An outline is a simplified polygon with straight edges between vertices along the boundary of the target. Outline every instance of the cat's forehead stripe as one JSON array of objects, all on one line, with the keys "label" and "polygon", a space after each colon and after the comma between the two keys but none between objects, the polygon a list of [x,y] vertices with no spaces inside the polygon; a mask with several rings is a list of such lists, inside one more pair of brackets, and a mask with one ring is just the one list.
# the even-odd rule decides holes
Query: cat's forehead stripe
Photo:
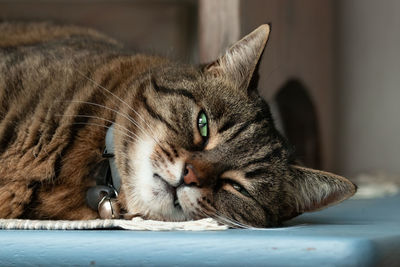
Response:
[{"label": "cat's forehead stripe", "polygon": [[230,120],[226,121],[218,130],[218,133],[222,133],[228,130],[237,124],[236,123],[236,122],[232,120]]},{"label": "cat's forehead stripe", "polygon": [[251,186],[251,184],[249,184],[245,177],[245,173],[239,170],[231,170],[224,172],[221,176],[221,178],[230,179],[232,179],[236,181],[242,185],[246,186],[247,187]]},{"label": "cat's forehead stripe", "polygon": [[267,122],[267,118],[266,120],[265,116],[260,116],[258,113],[255,118],[251,120],[249,120],[241,124],[240,128],[235,131],[228,139],[226,142],[228,143],[237,137],[242,133],[246,131],[252,127],[249,126],[258,125],[259,125],[264,128],[265,127],[267,127],[267,125],[262,123],[263,122]]},{"label": "cat's forehead stripe", "polygon": [[260,175],[265,174],[267,173],[267,169],[265,168],[259,168],[254,170],[253,170],[245,173],[245,177],[248,178],[254,178]]},{"label": "cat's forehead stripe", "polygon": [[186,97],[194,101],[195,101],[195,98],[192,93],[185,89],[173,89],[158,85],[154,80],[153,78],[152,80],[153,88],[154,88],[156,92],[171,95],[178,95]]},{"label": "cat's forehead stripe", "polygon": [[152,118],[157,120],[165,124],[166,126],[177,134],[179,133],[171,124],[167,122],[165,118],[160,114],[155,111],[154,110],[154,109],[149,106],[151,105],[149,105],[146,97],[144,96],[142,96],[143,103],[142,101],[142,103],[147,112],[149,113]]},{"label": "cat's forehead stripe", "polygon": [[284,148],[281,146],[280,146],[276,148],[271,151],[269,145],[267,154],[259,158],[254,159],[250,160],[241,166],[243,168],[249,167],[249,166],[257,164],[267,163],[271,161],[274,157],[278,157],[281,156]]}]

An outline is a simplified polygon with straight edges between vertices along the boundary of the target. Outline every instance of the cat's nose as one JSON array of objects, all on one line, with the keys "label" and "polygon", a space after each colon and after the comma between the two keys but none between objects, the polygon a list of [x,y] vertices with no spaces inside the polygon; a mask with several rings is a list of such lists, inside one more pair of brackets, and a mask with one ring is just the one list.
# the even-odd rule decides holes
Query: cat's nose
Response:
[{"label": "cat's nose", "polygon": [[194,166],[190,164],[186,164],[183,173],[183,180],[186,185],[191,185],[200,186],[200,182],[195,172]]}]

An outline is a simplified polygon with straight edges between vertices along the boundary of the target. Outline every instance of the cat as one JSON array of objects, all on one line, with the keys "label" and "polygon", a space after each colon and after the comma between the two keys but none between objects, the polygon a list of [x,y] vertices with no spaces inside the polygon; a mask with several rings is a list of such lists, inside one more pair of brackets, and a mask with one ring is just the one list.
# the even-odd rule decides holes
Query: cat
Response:
[{"label": "cat", "polygon": [[[176,63],[164,58],[133,53],[114,40],[91,29],[47,23],[6,23],[0,23],[0,218],[57,219],[79,220],[100,218],[99,211],[89,205],[88,192],[95,190],[97,177],[118,176],[117,187],[112,181],[105,186],[112,191],[101,195],[114,194],[110,204],[117,216],[141,216],[147,219],[170,221],[182,221],[210,217],[234,227],[273,227],[304,212],[318,210],[342,201],[355,194],[356,186],[345,178],[333,174],[296,165],[292,150],[284,137],[276,130],[268,105],[257,92],[255,73],[269,36],[270,25],[262,25],[236,43],[214,62],[202,67],[195,67]],[[104,151],[106,135],[110,135],[108,148],[112,153]]]}]

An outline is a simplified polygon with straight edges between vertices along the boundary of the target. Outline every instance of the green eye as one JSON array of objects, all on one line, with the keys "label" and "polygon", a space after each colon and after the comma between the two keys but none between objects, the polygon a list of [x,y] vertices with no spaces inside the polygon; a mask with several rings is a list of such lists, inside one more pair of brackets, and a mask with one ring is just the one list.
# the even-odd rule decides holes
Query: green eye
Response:
[{"label": "green eye", "polygon": [[206,114],[202,111],[201,111],[198,116],[198,126],[200,134],[203,137],[208,137],[208,127],[207,118]]}]

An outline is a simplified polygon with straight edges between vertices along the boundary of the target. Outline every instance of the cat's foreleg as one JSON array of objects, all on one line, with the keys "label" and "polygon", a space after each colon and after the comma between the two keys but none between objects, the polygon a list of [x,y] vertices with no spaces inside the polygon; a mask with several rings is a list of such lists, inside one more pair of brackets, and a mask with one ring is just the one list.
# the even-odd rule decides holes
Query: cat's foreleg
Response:
[{"label": "cat's foreleg", "polygon": [[0,185],[0,218],[8,218],[8,219],[21,217],[27,210],[32,200],[33,193],[35,189],[35,184],[31,184],[24,181],[13,181],[2,185]]}]

